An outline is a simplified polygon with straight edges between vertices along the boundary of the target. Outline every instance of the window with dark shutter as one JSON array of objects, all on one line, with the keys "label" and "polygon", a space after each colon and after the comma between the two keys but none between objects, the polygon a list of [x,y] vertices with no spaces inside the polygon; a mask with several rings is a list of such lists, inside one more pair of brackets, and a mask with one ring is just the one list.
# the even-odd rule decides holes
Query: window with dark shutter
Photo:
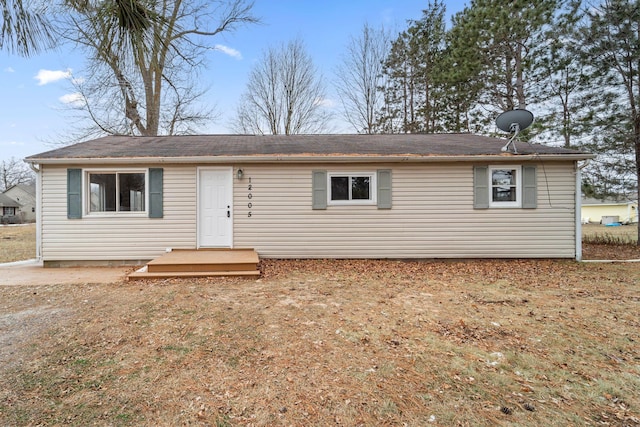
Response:
[{"label": "window with dark shutter", "polygon": [[474,209],[489,209],[489,187],[488,166],[474,166]]},{"label": "window with dark shutter", "polygon": [[82,218],[82,169],[67,169],[67,215],[69,219],[78,219]]},{"label": "window with dark shutter", "polygon": [[392,209],[392,170],[377,170],[377,205],[379,209]]},{"label": "window with dark shutter", "polygon": [[149,168],[149,218],[163,218],[163,168]]},{"label": "window with dark shutter", "polygon": [[324,171],[317,170],[312,172],[312,209],[317,210],[323,210],[327,208],[327,173],[328,172]]}]

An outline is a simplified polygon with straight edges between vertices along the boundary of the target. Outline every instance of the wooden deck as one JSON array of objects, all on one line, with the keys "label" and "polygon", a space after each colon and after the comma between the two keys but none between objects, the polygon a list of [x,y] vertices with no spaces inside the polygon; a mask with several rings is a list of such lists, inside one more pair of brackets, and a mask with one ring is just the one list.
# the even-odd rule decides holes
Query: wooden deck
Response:
[{"label": "wooden deck", "polygon": [[258,268],[259,258],[254,249],[212,249],[184,250],[178,249],[167,253],[151,261],[144,267],[128,276],[128,280],[160,278],[183,277],[235,276],[260,276]]}]

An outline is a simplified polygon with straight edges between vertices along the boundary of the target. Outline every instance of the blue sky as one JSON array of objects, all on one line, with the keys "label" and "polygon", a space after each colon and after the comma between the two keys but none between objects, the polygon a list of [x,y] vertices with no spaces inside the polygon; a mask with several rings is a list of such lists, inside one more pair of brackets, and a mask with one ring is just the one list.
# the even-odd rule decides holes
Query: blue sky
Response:
[{"label": "blue sky", "polygon": [[[218,121],[200,129],[204,133],[230,133],[229,122],[233,117],[239,97],[245,89],[246,80],[253,64],[260,59],[262,52],[270,46],[278,46],[296,38],[302,39],[314,63],[325,79],[329,104],[338,105],[338,100],[331,87],[334,70],[344,52],[350,36],[357,36],[365,22],[375,27],[382,24],[396,33],[406,28],[407,20],[420,18],[428,4],[428,0],[331,0],[319,1],[297,0],[255,0],[254,14],[262,19],[262,24],[242,27],[236,31],[211,39],[211,44],[219,45],[219,49],[211,52],[201,76],[204,85],[210,87],[204,102],[215,106],[220,114]],[[0,159],[21,158],[55,148],[53,143],[61,141],[76,120],[64,108],[64,103],[73,98],[73,90],[68,80],[71,71],[75,77],[82,77],[84,58],[77,52],[65,47],[55,50],[26,59],[0,51]],[[466,2],[462,0],[445,1],[449,16],[461,10]],[[354,130],[337,120],[333,128],[340,133],[350,133]]]}]

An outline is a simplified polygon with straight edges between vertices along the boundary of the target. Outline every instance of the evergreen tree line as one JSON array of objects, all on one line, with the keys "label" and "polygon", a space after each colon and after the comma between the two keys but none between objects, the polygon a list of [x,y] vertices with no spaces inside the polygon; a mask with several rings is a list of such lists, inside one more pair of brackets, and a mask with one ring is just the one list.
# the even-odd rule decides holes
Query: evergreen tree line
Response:
[{"label": "evergreen tree line", "polygon": [[408,22],[408,27],[390,42],[376,86],[382,101],[376,111],[373,126],[358,131],[374,133],[428,133],[449,132],[496,133],[495,119],[500,112],[524,107],[536,114],[535,124],[520,136],[525,140],[587,150],[599,156],[585,168],[585,191],[587,196],[637,198],[637,182],[640,151],[640,116],[637,108],[640,96],[640,1],[606,0],[594,2],[567,0],[473,0],[447,24],[445,3],[437,0],[430,2],[420,19]]}]

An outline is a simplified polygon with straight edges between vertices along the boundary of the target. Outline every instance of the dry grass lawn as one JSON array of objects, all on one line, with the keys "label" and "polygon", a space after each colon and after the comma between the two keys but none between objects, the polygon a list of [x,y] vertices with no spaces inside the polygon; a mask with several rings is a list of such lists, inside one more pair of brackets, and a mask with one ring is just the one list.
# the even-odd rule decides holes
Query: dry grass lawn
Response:
[{"label": "dry grass lawn", "polygon": [[588,242],[607,241],[616,242],[622,244],[632,244],[637,243],[638,231],[638,224],[618,226],[606,226],[598,224],[582,224],[582,230],[583,240]]},{"label": "dry grass lawn", "polygon": [[0,226],[0,263],[4,263],[23,260],[32,259],[36,257],[36,247],[35,224],[12,226]]},{"label": "dry grass lawn", "polygon": [[91,425],[324,426],[328,425],[461,426],[558,426],[577,425],[640,426],[640,269],[637,264],[582,264],[569,261],[445,261],[423,262],[373,261],[266,261],[262,262],[262,279],[173,280],[92,285],[0,287],[0,425]]},{"label": "dry grass lawn", "polygon": [[598,224],[587,224],[582,226],[583,246],[583,259],[615,260],[628,259],[640,259],[640,246],[637,245],[638,224],[612,227]]}]

